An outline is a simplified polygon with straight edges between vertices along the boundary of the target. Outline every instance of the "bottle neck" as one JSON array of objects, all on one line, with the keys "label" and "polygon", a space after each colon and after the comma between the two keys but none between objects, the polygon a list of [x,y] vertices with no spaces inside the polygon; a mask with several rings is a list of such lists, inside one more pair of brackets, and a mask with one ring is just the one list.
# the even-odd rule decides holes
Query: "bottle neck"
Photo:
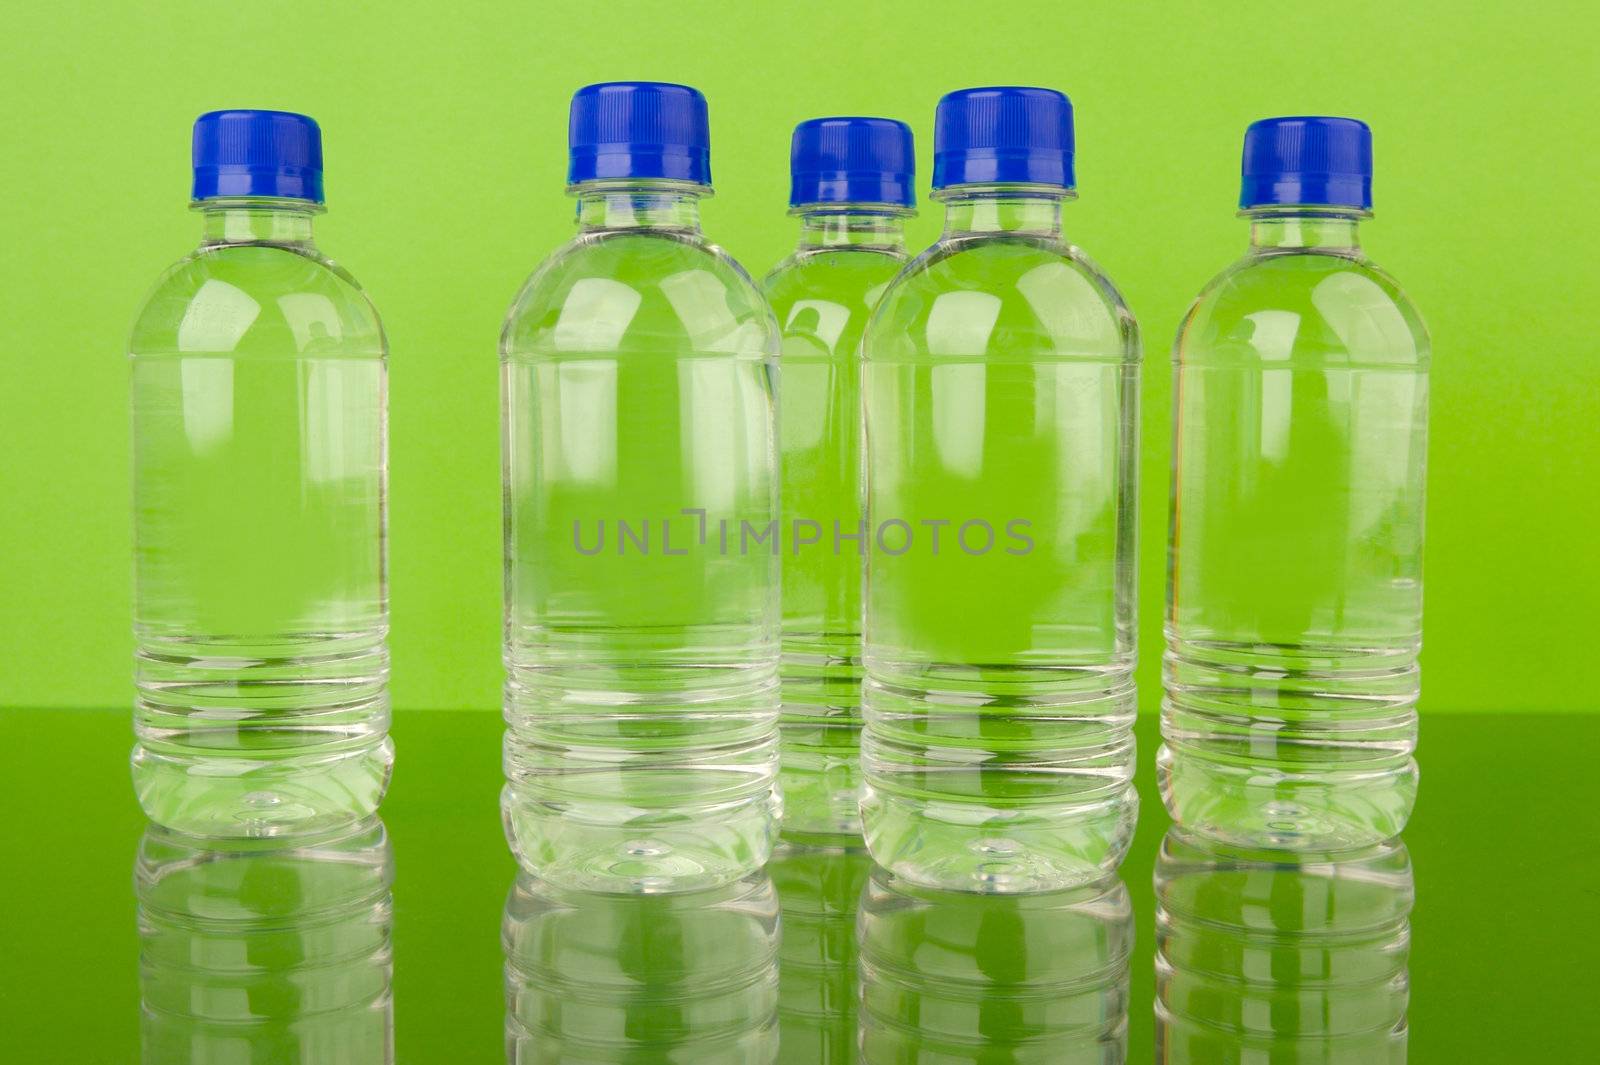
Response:
[{"label": "bottle neck", "polygon": [[996,234],[1008,234],[1059,238],[1062,234],[1062,204],[1073,196],[1071,190],[1054,186],[980,185],[955,186],[936,193],[935,198],[944,202],[946,208],[944,237]]},{"label": "bottle neck", "polygon": [[1332,208],[1293,208],[1274,207],[1248,209],[1241,213],[1250,220],[1250,245],[1252,251],[1289,250],[1306,250],[1354,252],[1360,249],[1358,224],[1367,214],[1361,210]]},{"label": "bottle neck", "polygon": [[699,201],[711,192],[709,186],[670,180],[609,180],[580,183],[571,190],[578,200],[578,226],[584,231],[646,229],[700,232]]},{"label": "bottle neck", "polygon": [[893,251],[903,251],[905,247],[905,219],[911,215],[910,210],[885,204],[873,205],[803,205],[790,212],[800,218],[801,224],[798,245],[800,251],[841,248]]},{"label": "bottle neck", "polygon": [[277,245],[309,247],[313,244],[312,222],[315,215],[323,210],[320,204],[301,200],[246,198],[220,198],[200,201],[196,206],[203,218],[202,246],[267,243]]}]

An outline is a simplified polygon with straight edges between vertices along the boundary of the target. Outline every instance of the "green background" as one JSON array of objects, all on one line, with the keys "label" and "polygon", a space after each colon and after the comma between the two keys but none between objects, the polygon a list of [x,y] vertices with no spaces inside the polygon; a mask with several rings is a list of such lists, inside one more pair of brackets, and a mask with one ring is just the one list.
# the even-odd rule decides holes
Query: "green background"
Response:
[{"label": "green background", "polygon": [[[198,219],[186,212],[189,123],[206,108],[251,106],[306,110],[324,126],[331,213],[318,223],[322,245],[353,269],[379,305],[391,338],[393,694],[400,708],[497,708],[500,591],[496,341],[501,315],[527,272],[570,232],[572,207],[563,197],[565,114],[571,90],[594,79],[649,78],[689,81],[710,97],[717,196],[705,210],[706,229],[759,275],[786,251],[796,231],[785,215],[787,138],[794,121],[821,114],[882,113],[913,124],[925,183],[934,103],[943,90],[975,84],[1032,83],[1065,89],[1077,105],[1080,201],[1068,210],[1068,231],[1121,285],[1146,334],[1141,541],[1144,706],[1156,704],[1169,444],[1168,344],[1197,288],[1243,249],[1246,229],[1234,216],[1239,138],[1247,121],[1270,114],[1321,112],[1362,116],[1375,127],[1377,219],[1366,226],[1366,245],[1420,304],[1434,336],[1424,707],[1471,711],[1594,709],[1587,676],[1600,574],[1594,540],[1600,379],[1596,94],[1600,36],[1590,3],[1476,4],[1352,0],[1335,8],[1277,3],[802,3],[287,3],[166,3],[12,5],[1,30],[0,287],[0,705],[119,708],[129,702],[126,330],[148,285],[198,240]],[[936,235],[938,209],[926,207],[911,232],[919,246]]]}]

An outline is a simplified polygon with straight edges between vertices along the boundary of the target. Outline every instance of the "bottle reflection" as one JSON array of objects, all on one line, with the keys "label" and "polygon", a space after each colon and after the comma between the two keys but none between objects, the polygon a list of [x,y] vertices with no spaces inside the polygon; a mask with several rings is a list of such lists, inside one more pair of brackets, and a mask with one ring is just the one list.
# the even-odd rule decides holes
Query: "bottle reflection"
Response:
[{"label": "bottle reflection", "polygon": [[859,927],[861,996],[860,1043],[863,1065],[920,1065],[1004,1062],[1013,1065],[1118,1065],[1126,1061],[1128,977],[1134,930],[1129,894],[1121,880],[1111,876],[1071,891],[1025,895],[971,894],[916,888],[876,869],[863,898]]},{"label": "bottle reflection", "polygon": [[1166,836],[1157,864],[1157,1060],[1175,1065],[1264,1062],[1330,1065],[1383,1065],[1406,1061],[1409,927],[1413,896],[1412,869],[1403,843],[1394,840],[1335,859],[1235,850],[1172,830]]},{"label": "bottle reflection", "polygon": [[777,889],[782,911],[781,975],[779,988],[780,1065],[852,1065],[856,1060],[856,1004],[857,1000],[856,911],[873,863],[862,848],[813,848],[785,844],[776,851],[769,867]]},{"label": "bottle reflection", "polygon": [[151,825],[141,840],[135,871],[141,945],[142,1048],[145,1065],[293,1065],[298,1064],[381,1065],[392,1061],[391,851],[383,823],[374,818],[325,833],[288,840],[200,840]]},{"label": "bottle reflection", "polygon": [[682,893],[618,894],[565,891],[521,873],[509,894],[503,925],[507,1004],[507,1061],[512,1065],[770,1065],[777,1060],[778,898],[765,870],[728,885]]}]

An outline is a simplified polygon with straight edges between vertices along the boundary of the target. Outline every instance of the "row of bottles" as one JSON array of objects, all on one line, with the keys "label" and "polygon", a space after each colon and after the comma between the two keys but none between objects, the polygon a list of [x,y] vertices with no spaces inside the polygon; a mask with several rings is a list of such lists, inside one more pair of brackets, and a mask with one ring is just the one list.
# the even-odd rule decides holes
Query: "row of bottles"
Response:
[{"label": "row of bottles", "polygon": [[[994,893],[1052,892],[1096,882],[1122,861],[1134,829],[1135,504],[1141,343],[1135,320],[1114,285],[1062,229],[1076,187],[1073,109],[1063,93],[1037,88],[963,89],[939,101],[932,182],[946,225],[934,246],[909,258],[902,228],[916,201],[909,128],[884,119],[817,119],[794,133],[791,199],[801,244],[760,286],[699,230],[712,175],[706,99],[687,86],[620,81],[582,88],[571,103],[569,180],[579,233],[542,263],[515,298],[500,338],[505,516],[505,830],[518,859],[553,888],[650,894],[726,887],[763,866],[783,825],[794,840],[848,847],[859,837],[889,874],[922,888]],[[1161,794],[1174,819],[1193,833],[1237,846],[1315,852],[1366,847],[1399,833],[1413,803],[1428,336],[1406,297],[1360,250],[1356,227],[1371,212],[1371,133],[1352,119],[1289,118],[1258,121],[1246,135],[1240,205],[1252,231],[1249,252],[1202,291],[1178,335]],[[155,822],[206,838],[272,838],[324,831],[374,812],[388,780],[385,335],[361,289],[311,241],[311,218],[323,206],[320,133],[307,117],[275,112],[212,112],[196,123],[194,197],[206,226],[202,247],[166,273],[140,315],[133,338],[138,691],[134,775],[141,802]]]},{"label": "row of bottles", "polygon": [[[765,282],[782,331],[784,516],[834,528],[834,552],[784,551],[784,830],[800,838],[852,835],[857,781],[849,755],[861,725],[860,829],[878,862],[920,884],[986,892],[1062,888],[1117,866],[1134,827],[1134,485],[1140,345],[1135,321],[1106,275],[1063,235],[1061,206],[1074,195],[1071,104],[1047,89],[985,89],[947,95],[936,115],[933,186],[946,211],[941,240],[907,263],[899,225],[913,204],[910,129],[884,120],[836,119],[802,124],[795,133],[793,205],[803,224],[800,247]],[[1352,119],[1286,118],[1254,123],[1245,137],[1240,208],[1252,226],[1249,252],[1206,287],[1187,314],[1175,348],[1174,463],[1161,788],[1169,813],[1192,831],[1240,846],[1318,852],[1371,845],[1398,834],[1413,805],[1428,338],[1419,317],[1392,280],[1361,254],[1356,225],[1371,211],[1371,133]],[[862,527],[865,566],[839,562],[837,529]],[[1000,530],[1026,529],[1003,553],[992,548]]]},{"label": "row of bottles", "polygon": [[[861,850],[838,852],[785,846],[766,869],[727,885],[680,893],[628,895],[564,890],[521,873],[509,893],[503,921],[507,1065],[695,1062],[707,1065],[888,1065],[995,1062],[1116,1065],[1128,1058],[1129,982],[1135,935],[1127,888],[1113,875],[1066,892],[1007,895],[922,889],[873,866]],[[151,827],[140,846],[136,872],[141,954],[143,1060],[153,1065],[312,1062],[381,1065],[393,1061],[392,860],[384,826],[372,820],[304,840],[212,844]],[[1412,873],[1403,845],[1386,844],[1334,860],[1263,855],[1212,844],[1173,830],[1163,844],[1157,865],[1155,1060],[1168,1063],[1309,1062],[1367,1065],[1405,1061]]]}]

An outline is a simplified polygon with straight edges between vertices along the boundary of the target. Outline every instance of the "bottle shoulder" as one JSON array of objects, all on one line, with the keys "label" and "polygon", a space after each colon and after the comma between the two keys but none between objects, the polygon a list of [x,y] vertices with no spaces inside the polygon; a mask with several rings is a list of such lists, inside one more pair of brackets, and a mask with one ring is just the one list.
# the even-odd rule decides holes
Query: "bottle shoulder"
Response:
[{"label": "bottle shoulder", "polygon": [[776,324],[760,288],[730,255],[698,234],[658,230],[584,233],[560,247],[539,265],[515,297],[500,337],[502,354],[553,352],[602,352],[632,350],[775,353],[779,344]]},{"label": "bottle shoulder", "polygon": [[868,359],[909,358],[923,355],[986,358],[1057,356],[1137,361],[1140,351],[1137,322],[1114,283],[1082,249],[1063,241],[1038,237],[986,236],[942,239],[906,265],[885,292],[868,328],[866,355]]},{"label": "bottle shoulder", "polygon": [[871,312],[909,257],[904,254],[861,247],[801,250],[782,261],[763,279],[762,288],[775,315],[782,334],[784,359],[854,355]]},{"label": "bottle shoulder", "polygon": [[1420,313],[1392,276],[1365,256],[1351,253],[1296,250],[1249,254],[1229,266],[1204,286],[1181,323],[1173,356],[1183,362],[1271,363],[1426,368],[1430,354],[1430,338]]},{"label": "bottle shoulder", "polygon": [[911,260],[911,256],[901,250],[872,247],[826,247],[799,249],[779,262],[766,274],[760,285],[771,303],[780,298],[802,298],[805,292],[865,289],[889,283]]},{"label": "bottle shoulder", "polygon": [[264,243],[203,246],[169,267],[156,282],[137,314],[128,347],[134,355],[180,353],[279,356],[363,357],[384,356],[387,345],[381,321],[370,299],[346,269],[313,250]]}]

